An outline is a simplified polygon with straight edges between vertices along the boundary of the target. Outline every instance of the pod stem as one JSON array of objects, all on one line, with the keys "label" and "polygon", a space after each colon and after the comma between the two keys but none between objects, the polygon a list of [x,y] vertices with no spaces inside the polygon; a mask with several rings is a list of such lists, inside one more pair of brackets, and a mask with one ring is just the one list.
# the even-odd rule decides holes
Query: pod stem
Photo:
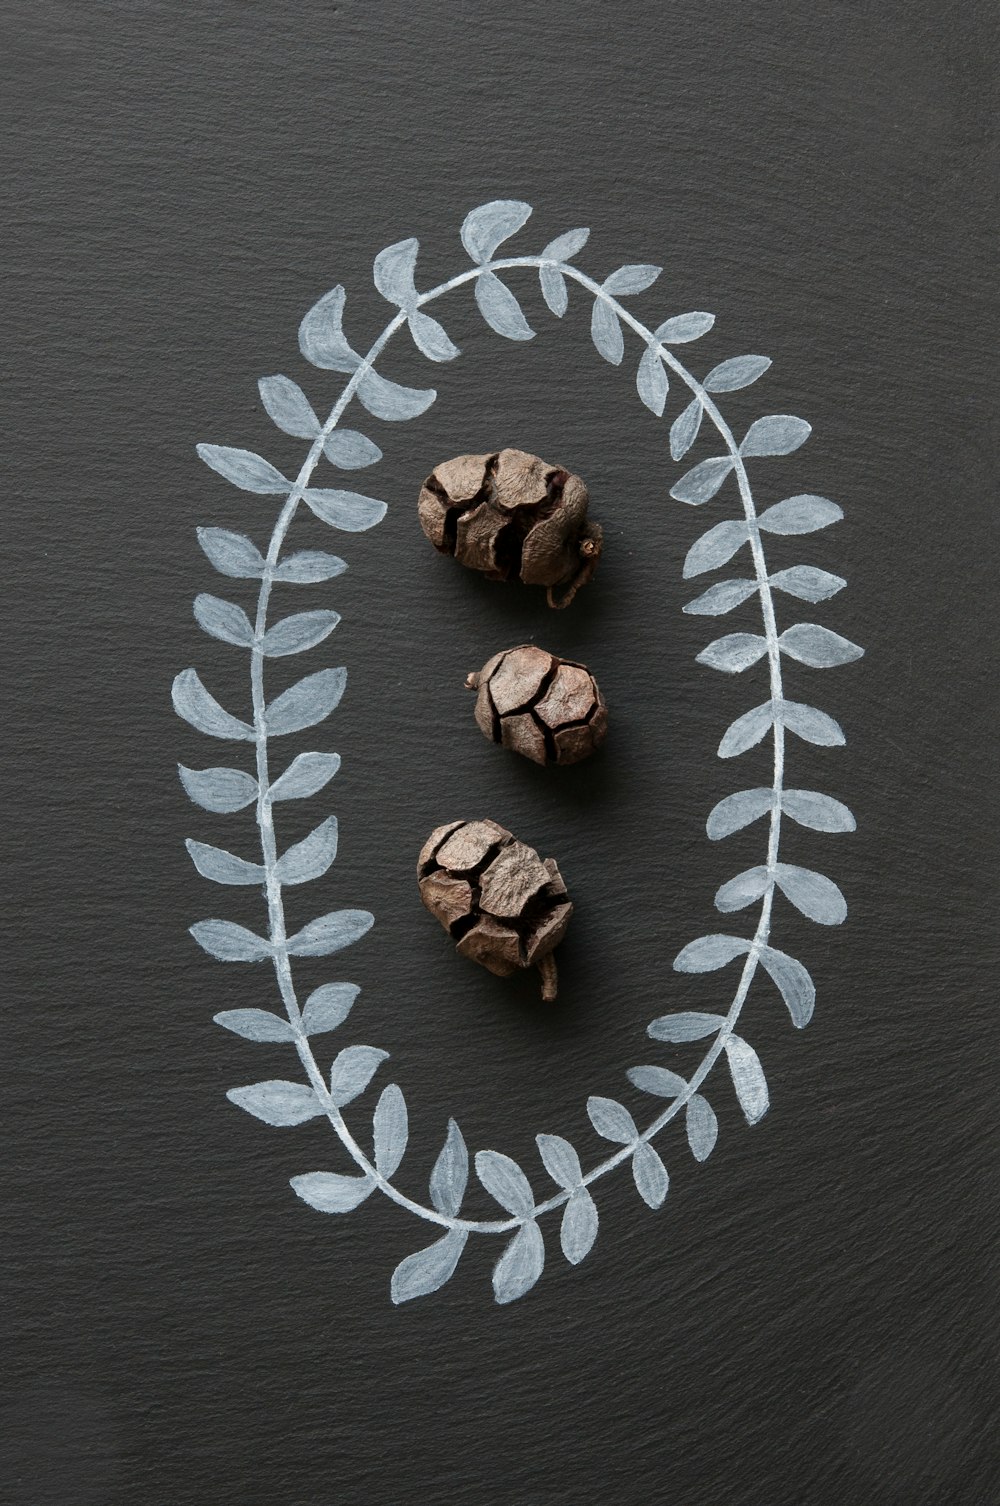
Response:
[{"label": "pod stem", "polygon": [[536,965],[540,974],[542,982],[542,1001],[548,1004],[556,1000],[558,988],[558,979],[557,970],[553,954],[550,953],[539,959]]}]

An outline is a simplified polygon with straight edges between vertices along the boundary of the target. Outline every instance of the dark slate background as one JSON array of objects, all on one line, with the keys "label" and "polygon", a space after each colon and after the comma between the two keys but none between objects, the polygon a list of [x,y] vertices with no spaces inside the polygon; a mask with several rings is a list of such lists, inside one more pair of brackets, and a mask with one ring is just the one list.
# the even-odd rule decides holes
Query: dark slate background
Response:
[{"label": "dark slate background", "polygon": [[[8,911],[5,1226],[14,1239],[2,1492],[18,1506],[443,1503],[765,1506],[993,1501],[1000,1495],[996,1440],[995,821],[995,499],[993,27],[986,4],[664,3],[357,4],[15,3],[5,13],[10,334],[3,344],[15,447],[7,468],[5,700]],[[566,1267],[549,1224],[549,1267],[530,1297],[499,1310],[488,1288],[494,1244],[478,1240],[441,1294],[396,1311],[387,1279],[427,1231],[384,1200],[326,1219],[291,1196],[289,1175],[342,1161],[323,1125],[271,1131],[226,1103],[227,1087],[291,1070],[282,1048],[251,1047],[210,1023],[219,1008],[273,1002],[267,971],[214,964],[185,933],[203,915],[259,920],[254,893],[213,889],[193,874],[181,839],[220,840],[252,855],[252,824],[199,812],[182,797],[173,765],[220,760],[169,708],[172,675],[191,663],[239,711],[246,666],[194,627],[191,596],[220,586],[195,544],[195,524],[239,525],[265,540],[274,502],[238,495],[196,462],[195,440],[245,445],[294,466],[302,447],[271,429],[255,398],[259,374],[287,371],[327,410],[338,379],[303,367],[294,336],[302,312],[335,281],[349,288],[350,329],[362,346],[385,322],[369,269],[380,246],[417,234],[425,286],[464,265],[457,230],[468,208],[494,196],[528,198],[537,211],[518,244],[532,250],[581,222],[594,230],[581,262],[601,276],[622,261],[662,261],[665,276],[636,306],[653,321],[693,307],[716,311],[717,329],[690,353],[695,369],[749,349],[775,358],[764,382],[725,401],[735,425],[768,411],[802,413],[815,427],[805,450],[756,469],[763,501],[808,489],[841,501],[845,523],[773,554],[846,574],[850,589],[812,614],[867,646],[862,662],[826,675],[792,669],[791,694],[820,700],[848,729],[846,750],[790,749],[794,779],[847,799],[860,823],[852,838],[789,831],[785,856],[825,868],[849,896],[849,924],[827,932],[778,905],[773,940],[809,963],[820,985],[815,1022],[800,1035],[762,984],[744,1018],[771,1080],[772,1112],[751,1132],[718,1079],[719,1150],[698,1169],[674,1130],[663,1137],[673,1191],[658,1215],[639,1203],[626,1173],[600,1183],[601,1237],[583,1267]],[[391,504],[376,533],[336,539],[350,573],[306,597],[335,604],[344,623],[308,663],[349,665],[343,708],[316,737],[345,758],[329,795],[285,812],[288,838],[333,807],[341,818],[342,856],[327,879],[294,897],[293,919],[342,904],[372,907],[378,927],[343,960],[301,967],[305,983],[345,974],[364,986],[345,1036],[388,1047],[411,1110],[405,1185],[420,1192],[451,1113],[474,1146],[503,1148],[535,1169],[535,1132],[570,1133],[588,1160],[600,1152],[583,1112],[588,1092],[632,1094],[624,1069],[657,1054],[644,1025],[670,1006],[718,1007],[728,977],[680,980],[669,965],[679,946],[712,925],[715,886],[760,856],[760,828],[715,846],[702,825],[718,797],[767,775],[765,751],[720,764],[714,750],[727,721],[762,697],[760,670],[732,682],[693,663],[709,636],[753,624],[752,608],[719,623],[681,615],[683,554],[726,501],[698,513],[670,501],[666,432],[590,345],[584,296],[557,325],[528,276],[516,283],[539,338],[517,346],[485,330],[466,293],[439,307],[464,359],[432,372],[402,340],[384,369],[440,388],[424,419],[395,427],[360,416],[387,456],[364,480]],[[609,541],[597,582],[562,616],[525,591],[489,586],[434,555],[415,526],[418,481],[438,459],[510,442],[583,472]],[[496,816],[561,863],[578,905],[557,1008],[541,1010],[532,979],[505,985],[461,962],[417,901],[411,863],[433,824],[463,814]],[[613,736],[593,765],[551,774],[494,751],[477,734],[461,679],[496,648],[529,637],[592,664],[613,706]],[[304,522],[294,544],[330,543]]]}]

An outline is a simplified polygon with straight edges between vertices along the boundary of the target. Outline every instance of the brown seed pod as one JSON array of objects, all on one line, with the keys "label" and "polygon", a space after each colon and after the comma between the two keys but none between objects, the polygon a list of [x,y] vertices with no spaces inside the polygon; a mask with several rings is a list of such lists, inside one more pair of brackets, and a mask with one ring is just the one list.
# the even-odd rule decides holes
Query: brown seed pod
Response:
[{"label": "brown seed pod", "polygon": [[540,860],[536,852],[491,820],[467,821],[461,819],[435,829],[418,855],[417,873],[422,902],[456,940],[458,952],[502,977],[535,965],[542,977],[542,998],[548,1003],[557,997],[557,973],[552,951],[564,936],[574,909],[554,859]]},{"label": "brown seed pod", "polygon": [[478,691],[474,716],[486,738],[518,752],[540,764],[573,764],[587,757],[603,743],[607,730],[607,707],[596,681],[584,665],[560,658],[532,645],[521,645],[493,656],[478,673],[468,675],[465,686]]},{"label": "brown seed pod", "polygon": [[441,553],[452,555],[461,563],[499,581],[513,579],[546,587],[550,607],[567,607],[579,589],[594,575],[601,552],[603,536],[600,525],[587,519],[588,493],[582,478],[520,450],[506,449],[492,454],[459,456],[436,466],[423,485],[418,502],[419,519],[424,533]]}]

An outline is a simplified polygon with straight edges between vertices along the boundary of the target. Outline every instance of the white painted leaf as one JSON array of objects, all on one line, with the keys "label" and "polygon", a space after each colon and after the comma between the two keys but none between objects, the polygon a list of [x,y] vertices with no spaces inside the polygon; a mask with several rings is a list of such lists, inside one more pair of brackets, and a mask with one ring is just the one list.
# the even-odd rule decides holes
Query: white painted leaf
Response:
[{"label": "white painted leaf", "polygon": [[618,269],[607,277],[602,285],[605,292],[612,295],[621,296],[640,293],[653,285],[662,273],[663,268],[649,264],[629,264]]},{"label": "white painted leaf", "polygon": [[597,1235],[599,1223],[598,1210],[592,1197],[586,1189],[581,1187],[571,1196],[566,1205],[561,1222],[560,1241],[563,1255],[573,1265],[579,1264],[591,1250]]},{"label": "white painted leaf", "polygon": [[715,640],[696,656],[696,662],[726,673],[741,673],[756,663],[767,653],[767,641],[762,635],[734,633]]},{"label": "white painted leaf", "polygon": [[298,731],[320,722],[334,710],[341,700],[346,684],[347,672],[345,667],[319,671],[306,677],[282,693],[266,707],[265,718],[268,731],[273,735],[283,735]]},{"label": "white painted leaf", "polygon": [[532,207],[524,201],[510,200],[495,200],[479,206],[467,215],[461,229],[462,244],[472,260],[479,264],[488,262],[500,245],[523,227],[532,212]]},{"label": "white painted leaf", "polygon": [[456,1121],[449,1118],[447,1136],[433,1168],[430,1179],[430,1196],[433,1205],[438,1212],[450,1217],[458,1216],[468,1181],[469,1158],[466,1144]]},{"label": "white painted leaf", "polygon": [[722,912],[733,912],[744,908],[763,896],[771,884],[771,876],[766,865],[758,865],[744,871],[720,887],[715,896],[715,905]]},{"label": "white painted leaf", "polygon": [[545,302],[552,313],[561,318],[565,313],[568,306],[568,290],[565,278],[555,267],[542,265],[539,270],[540,287]]},{"label": "white painted leaf", "polygon": [[352,372],[360,365],[360,358],[351,348],[342,330],[342,321],[346,295],[342,286],[337,286],[321,298],[303,318],[299,331],[299,343],[303,356],[318,368],[347,373]]},{"label": "white painted leaf", "polygon": [[196,622],[212,637],[236,646],[251,647],[254,641],[254,630],[242,608],[221,598],[201,592],[194,600],[193,608]]},{"label": "white painted leaf", "polygon": [[321,986],[310,994],[303,1011],[303,1027],[307,1035],[314,1035],[332,1031],[345,1021],[360,990],[358,986],[350,983],[337,982]]},{"label": "white painted leaf", "polygon": [[778,639],[781,650],[790,657],[811,667],[835,667],[855,660],[864,655],[863,648],[821,625],[813,623],[797,623],[785,630]]},{"label": "white painted leaf", "polygon": [[688,579],[716,568],[730,560],[748,540],[749,532],[747,523],[743,520],[729,520],[716,524],[700,537],[688,551],[683,568],[683,578]]},{"label": "white painted leaf", "polygon": [[815,603],[830,598],[846,586],[846,581],[842,578],[817,567],[805,566],[794,566],[770,576],[769,581],[772,587],[800,599]]},{"label": "white painted leaf", "polygon": [[368,370],[360,380],[357,390],[357,396],[365,408],[376,417],[389,422],[405,421],[418,417],[430,407],[437,395],[436,389],[417,389],[399,384],[384,377],[374,370]]},{"label": "white painted leaf", "polygon": [[744,714],[730,725],[719,744],[718,755],[721,759],[739,755],[760,742],[772,726],[775,714],[774,702],[770,700]]},{"label": "white painted leaf", "polygon": [[531,1221],[525,1223],[510,1242],[494,1268],[493,1277],[493,1288],[496,1301],[500,1304],[506,1304],[523,1296],[538,1281],[544,1266],[544,1244],[542,1235],[536,1223]]},{"label": "white painted leaf", "polygon": [[743,457],[785,455],[798,449],[806,440],[811,432],[811,427],[805,420],[789,415],[770,415],[755,421],[747,432],[740,446],[740,452]]},{"label": "white painted leaf", "polygon": [[656,353],[655,348],[647,347],[638,366],[636,381],[638,395],[644,404],[655,416],[659,417],[663,414],[668,393],[668,379],[664,365]]},{"label": "white painted leaf", "polygon": [[283,1127],[298,1125],[323,1114],[323,1109],[311,1087],[300,1083],[278,1080],[269,1080],[227,1091],[226,1096],[231,1102],[269,1125]]},{"label": "white painted leaf", "polygon": [[781,535],[794,535],[805,534],[820,530],[842,519],[843,512],[839,505],[817,495],[800,494],[776,503],[759,516],[758,522],[763,531]]},{"label": "white painted leaf", "polygon": [[550,1176],[563,1188],[571,1189],[579,1185],[582,1177],[582,1172],[578,1154],[569,1141],[557,1135],[539,1134],[535,1138],[544,1165]]},{"label": "white painted leaf", "polygon": [[346,563],[338,557],[321,551],[308,550],[295,553],[275,567],[273,577],[275,581],[299,584],[322,582],[340,575],[347,569]]},{"label": "white painted leaf", "polygon": [[711,840],[718,840],[744,828],[772,810],[774,798],[772,789],[762,787],[737,792],[719,801],[710,813],[706,824],[707,834]]},{"label": "white painted leaf", "polygon": [[208,466],[240,489],[259,494],[276,494],[291,491],[291,483],[267,461],[255,453],[241,449],[198,443],[196,450],[199,456]]},{"label": "white painted leaf", "polygon": [[630,1113],[623,1105],[614,1100],[599,1096],[591,1096],[587,1102],[587,1111],[593,1127],[599,1135],[614,1142],[623,1144],[630,1143],[637,1138],[638,1130]]},{"label": "white painted leaf", "polygon": [[732,1079],[739,1103],[748,1124],[753,1125],[760,1121],[766,1113],[769,1106],[769,1095],[762,1067],[757,1054],[749,1044],[738,1036],[731,1035],[726,1042],[726,1053]]},{"label": "white painted leaf", "polygon": [[257,780],[240,770],[223,767],[215,767],[197,771],[178,764],[180,777],[185,790],[194,803],[214,813],[231,813],[244,808],[257,798],[258,790]]},{"label": "white painted leaf", "polygon": [[377,1184],[369,1175],[348,1175],[320,1172],[314,1172],[291,1178],[290,1185],[302,1200],[318,1211],[328,1213],[350,1212],[369,1196]]},{"label": "white painted leaf", "polygon": [[534,1196],[529,1182],[523,1171],[513,1159],[500,1152],[486,1150],[478,1152],[475,1158],[476,1173],[485,1188],[498,1203],[515,1216],[524,1217],[532,1213],[534,1208]]},{"label": "white painted leaf", "polygon": [[704,412],[700,398],[695,397],[680,413],[671,426],[669,441],[670,454],[674,461],[680,461],[693,444],[699,432]]},{"label": "white painted leaf", "polygon": [[702,505],[714,497],[733,468],[733,460],[730,456],[712,457],[701,462],[683,475],[670,491],[670,495],[673,499],[693,505]]},{"label": "white painted leaf", "polygon": [[232,885],[264,884],[266,874],[262,865],[247,861],[225,850],[188,838],[185,845],[198,872],[204,877],[221,884]]},{"label": "white painted leaf", "polygon": [[306,838],[287,849],[276,865],[276,876],[282,884],[293,885],[310,881],[323,875],[335,860],[338,840],[338,825],[336,816],[330,816],[310,833]]},{"label": "white painted leaf", "polygon": [[310,797],[326,785],[339,771],[341,760],[337,753],[307,752],[298,755],[270,788],[271,801]]},{"label": "white painted leaf", "polygon": [[323,956],[332,954],[352,944],[369,931],[374,923],[374,916],[363,910],[343,910],[329,913],[311,922],[287,942],[287,951],[294,956]]},{"label": "white painted leaf", "polygon": [[582,249],[589,239],[590,231],[584,228],[578,228],[566,232],[549,243],[542,252],[542,259],[560,262],[567,262]]},{"label": "white painted leaf", "polygon": [[324,453],[330,462],[343,469],[363,469],[382,460],[382,451],[374,442],[356,430],[336,428],[324,439]]},{"label": "white painted leaf", "polygon": [[248,962],[259,961],[272,955],[271,943],[242,926],[220,919],[210,919],[190,926],[190,933],[203,949],[218,960]]},{"label": "white painted leaf", "polygon": [[838,925],[846,919],[847,907],[843,894],[835,883],[820,873],[794,865],[778,864],[775,869],[775,881],[788,900],[808,918],[819,924]]},{"label": "white painted leaf", "polygon": [[376,288],[387,301],[407,310],[412,308],[417,299],[414,277],[419,244],[415,238],[409,238],[393,244],[379,252],[374,261],[373,275]]},{"label": "white painted leaf", "polygon": [[693,312],[671,318],[659,326],[655,332],[655,336],[658,341],[665,344],[687,343],[700,337],[711,329],[715,321],[715,315],[703,312]]},{"label": "white painted leaf", "polygon": [[801,1028],[808,1024],[812,1016],[815,1002],[815,987],[807,970],[801,962],[776,949],[765,946],[760,949],[760,961],[780,991],[795,1026]]},{"label": "white painted leaf", "polygon": [[841,802],[821,792],[797,789],[787,789],[782,792],[781,801],[783,811],[799,824],[814,830],[830,833],[853,832],[856,828],[856,820],[848,807]]},{"label": "white painted leaf", "polygon": [[438,1291],[453,1275],[468,1238],[466,1230],[451,1230],[428,1247],[406,1258],[396,1267],[391,1280],[391,1299],[395,1305]]},{"label": "white painted leaf", "polygon": [[412,338],[417,347],[427,358],[437,362],[449,361],[457,357],[460,351],[437,320],[421,311],[413,309],[408,316],[408,324]]},{"label": "white painted leaf", "polygon": [[780,707],[780,715],[785,727],[807,742],[819,746],[841,746],[846,740],[842,728],[832,717],[814,707],[800,703],[784,701]]},{"label": "white painted leaf", "polygon": [[694,1157],[699,1163],[704,1162],[712,1152],[716,1143],[718,1134],[718,1124],[716,1116],[708,1101],[699,1095],[694,1095],[688,1103],[686,1115],[686,1130],[689,1146]]},{"label": "white painted leaf", "polygon": [[362,1044],[344,1048],[333,1061],[330,1078],[330,1095],[336,1105],[342,1107],[353,1101],[366,1089],[382,1061],[387,1059],[389,1052]]},{"label": "white painted leaf", "polygon": [[279,428],[285,433],[298,438],[313,439],[319,435],[322,427],[305,394],[295,382],[282,375],[261,377],[258,383],[259,392],[265,410]]},{"label": "white painted leaf", "polygon": [[295,1039],[295,1033],[287,1020],[270,1012],[258,1009],[241,1009],[221,1012],[213,1017],[215,1023],[241,1037],[256,1042],[287,1042]]},{"label": "white painted leaf", "polygon": [[729,359],[712,368],[703,381],[703,386],[709,391],[718,392],[738,390],[750,385],[766,372],[772,363],[770,358],[757,355],[745,355]]},{"label": "white painted leaf", "polygon": [[628,1070],[627,1075],[632,1084],[639,1090],[658,1097],[675,1098],[685,1091],[688,1085],[685,1079],[678,1074],[661,1067],[653,1065],[641,1065]]},{"label": "white painted leaf", "polygon": [[198,527],[197,534],[200,545],[215,568],[221,573],[232,578],[261,579],[265,566],[265,559],[249,538],[226,529]]},{"label": "white painted leaf", "polygon": [[591,326],[591,332],[594,345],[600,354],[612,365],[621,364],[624,352],[624,338],[620,322],[617,315],[611,306],[598,296],[593,303]]},{"label": "white painted leaf", "polygon": [[208,735],[226,739],[250,741],[254,740],[254,731],[252,726],[230,715],[206,689],[194,669],[187,669],[176,676],[172,686],[172,700],[175,712],[198,730]]},{"label": "white painted leaf", "polygon": [[304,500],[312,512],[322,521],[333,527],[350,532],[364,531],[378,524],[386,514],[387,505],[382,501],[349,491],[308,488],[304,494]]},{"label": "white painted leaf", "polygon": [[750,951],[750,943],[744,938],[722,934],[711,934],[703,936],[688,944],[678,953],[673,964],[674,971],[685,973],[703,973],[721,969],[737,957]]},{"label": "white painted leaf", "polygon": [[323,641],[333,630],[340,620],[339,614],[331,610],[315,610],[290,616],[277,623],[266,632],[261,642],[261,651],[268,657],[283,657],[304,651]]},{"label": "white painted leaf", "polygon": [[390,1084],[383,1090],[375,1110],[373,1121],[373,1144],[376,1169],[386,1178],[391,1178],[401,1163],[408,1141],[408,1117],[404,1097],[398,1085]]},{"label": "white painted leaf", "polygon": [[716,583],[701,595],[685,605],[683,609],[684,613],[715,616],[725,614],[750,598],[758,589],[757,582],[752,579],[733,579]]},{"label": "white painted leaf", "polygon": [[717,1032],[725,1022],[724,1016],[699,1012],[680,1012],[653,1020],[647,1028],[647,1032],[653,1039],[671,1043],[679,1043],[702,1039]]},{"label": "white painted leaf", "polygon": [[484,273],[476,279],[474,291],[475,300],[484,319],[496,333],[513,340],[527,340],[533,338],[534,332],[528,324],[515,296],[505,284],[493,273]]},{"label": "white painted leaf", "polygon": [[669,1177],[666,1167],[656,1150],[647,1143],[640,1143],[636,1148],[632,1160],[632,1168],[635,1185],[642,1198],[650,1208],[657,1209],[663,1204],[669,1189]]}]

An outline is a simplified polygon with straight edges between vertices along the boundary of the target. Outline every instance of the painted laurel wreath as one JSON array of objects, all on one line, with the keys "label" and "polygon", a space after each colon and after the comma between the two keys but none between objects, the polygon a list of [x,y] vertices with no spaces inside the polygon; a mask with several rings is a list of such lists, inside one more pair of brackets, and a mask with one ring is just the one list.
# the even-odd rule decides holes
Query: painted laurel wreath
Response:
[{"label": "painted laurel wreath", "polygon": [[[491,1278],[497,1302],[510,1303],[534,1286],[544,1267],[543,1215],[560,1212],[561,1251],[574,1266],[589,1253],[599,1229],[594,1184],[627,1161],[639,1194],[652,1209],[663,1204],[669,1185],[668,1169],[652,1141],[682,1114],[690,1152],[703,1163],[715,1147],[719,1125],[704,1089],[723,1056],[740,1106],[751,1126],[769,1109],[768,1089],[758,1054],[736,1029],[753,981],[762,968],[800,1029],[813,1015],[815,988],[804,964],[769,944],[776,891],[814,923],[836,925],[847,915],[843,893],[825,874],[778,860],[783,817],[823,834],[852,831],[856,822],[844,804],[826,794],[785,785],[786,736],[824,747],[843,745],[844,733],[832,716],[784,695],[783,661],[826,669],[858,658],[863,649],[821,625],[798,621],[778,632],[773,593],[816,604],[844,588],[845,580],[806,563],[769,571],[763,537],[805,536],[842,518],[840,506],[817,495],[795,495],[757,513],[747,463],[794,452],[810,435],[809,423],[786,414],[760,417],[737,443],[714,397],[755,383],[771,364],[765,356],[743,355],[718,363],[699,381],[673,352],[712,328],[713,315],[689,311],[649,328],[619,301],[651,288],[661,268],[626,264],[598,282],[573,265],[589,231],[571,229],[536,255],[497,258],[498,249],[526,224],[532,207],[519,201],[493,201],[470,212],[460,234],[473,265],[427,293],[416,291],[417,240],[392,244],[374,259],[374,282],[395,313],[364,356],[354,350],[343,330],[345,290],[336,286],[307,313],[298,332],[302,355],[315,367],[349,376],[325,423],[297,384],[283,375],[261,378],[259,396],[278,428],[310,446],[297,476],[290,480],[259,455],[237,448],[200,444],[197,453],[214,471],[241,490],[283,499],[265,554],[240,532],[200,528],[200,546],[222,576],[257,583],[255,613],[212,594],[195,598],[195,618],[208,635],[249,652],[252,721],[227,712],[191,668],[176,676],[172,696],[177,713],[206,735],[252,745],[256,768],[179,769],[193,802],[211,813],[255,809],[261,854],[252,861],[198,840],[186,843],[198,873],[219,884],[262,885],[269,915],[266,936],[219,918],[190,928],[205,952],[225,962],[271,961],[285,1014],[243,1008],[218,1014],[215,1022],[249,1041],[286,1042],[296,1051],[305,1080],[267,1080],[230,1090],[230,1101],[271,1126],[291,1126],[326,1116],[351,1168],[309,1171],[290,1179],[297,1196],[321,1213],[348,1213],[377,1191],[438,1229],[434,1241],[402,1261],[391,1278],[394,1303],[434,1292],[452,1276],[471,1234],[500,1236],[504,1244]],[[405,1194],[395,1182],[408,1144],[408,1110],[399,1085],[385,1086],[373,1111],[371,1153],[343,1113],[369,1086],[388,1053],[367,1045],[344,1046],[324,1073],[312,1042],[345,1023],[359,990],[349,982],[327,982],[300,1003],[293,976],[293,959],[333,955],[359,939],[374,923],[366,910],[325,913],[289,936],[282,890],[324,876],[337,855],[337,819],[329,815],[303,840],[280,851],[274,813],[283,801],[316,796],[338,772],[339,756],[325,751],[301,752],[276,778],[271,768],[271,740],[318,725],[337,708],[346,684],[345,668],[320,668],[269,700],[264,686],[267,661],[309,650],[324,641],[340,620],[334,610],[310,610],[269,620],[273,587],[326,582],[346,570],[343,559],[318,550],[284,553],[289,527],[302,506],[331,528],[359,533],[383,519],[386,503],[354,491],[312,485],[318,465],[359,470],[381,460],[374,441],[340,422],[353,398],[380,421],[403,421],[422,415],[437,394],[397,384],[374,369],[393,336],[405,327],[427,359],[448,362],[460,351],[426,307],[468,283],[485,323],[505,338],[524,341],[534,335],[514,294],[499,274],[521,269],[537,272],[545,304],[559,318],[567,311],[569,282],[592,296],[592,342],[613,366],[623,362],[627,328],[643,347],[635,380],[640,399],[658,419],[665,413],[671,376],[685,397],[668,433],[671,459],[683,460],[704,428],[712,452],[675,482],[670,497],[696,507],[710,502],[732,479],[742,514],[718,522],[692,544],[683,569],[685,580],[717,570],[746,549],[751,572],[718,581],[683,607],[687,613],[721,617],[757,596],[764,630],[719,636],[697,656],[700,663],[734,675],[766,662],[768,697],[734,721],[720,741],[718,757],[733,759],[770,736],[774,747],[772,783],[728,795],[708,814],[707,833],[715,841],[766,817],[766,859],[722,884],[714,903],[725,915],[760,905],[751,935],[708,933],[686,944],[673,963],[679,973],[709,973],[739,962],[739,979],[725,1013],[679,1012],[655,1018],[647,1028],[652,1041],[673,1047],[708,1041],[697,1067],[687,1075],[657,1063],[634,1066],[627,1078],[659,1107],[644,1129],[616,1099],[595,1095],[586,1102],[590,1123],[615,1149],[585,1172],[575,1147],[559,1134],[538,1134],[537,1151],[556,1190],[539,1199],[522,1167],[500,1151],[482,1150],[473,1157],[476,1176],[504,1213],[487,1221],[462,1217],[470,1154],[453,1119],[431,1174],[428,1201]]]}]

